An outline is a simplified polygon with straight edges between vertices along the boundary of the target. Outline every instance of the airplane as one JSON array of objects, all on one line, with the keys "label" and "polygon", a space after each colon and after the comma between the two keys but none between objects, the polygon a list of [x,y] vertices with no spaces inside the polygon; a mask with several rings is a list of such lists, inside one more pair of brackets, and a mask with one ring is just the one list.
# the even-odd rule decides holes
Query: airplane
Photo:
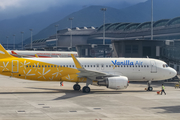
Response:
[{"label": "airplane", "polygon": [[41,81],[58,81],[62,83],[64,81],[71,82],[75,82],[75,85],[73,86],[74,90],[80,90],[81,86],[77,83],[86,83],[82,90],[85,93],[89,93],[90,89],[89,85],[93,85],[104,86],[111,89],[124,89],[128,87],[128,81],[148,81],[148,90],[151,91],[154,89],[150,86],[150,81],[156,81],[168,79],[175,77],[177,73],[174,69],[170,67],[163,61],[149,58],[76,58],[73,54],[71,58],[34,58],[36,57],[30,58],[18,58],[11,55],[5,50],[0,43],[0,74],[4,75],[18,78],[23,79]]},{"label": "airplane", "polygon": [[71,57],[71,54],[75,55],[73,56],[78,56],[77,52],[73,51],[26,51],[14,50],[16,51],[12,50],[7,50],[8,53],[16,57],[24,57],[22,58],[26,57],[24,58],[31,57],[38,57],[36,56],[40,57],[44,57],[45,59],[45,57],[49,58],[54,57]]}]

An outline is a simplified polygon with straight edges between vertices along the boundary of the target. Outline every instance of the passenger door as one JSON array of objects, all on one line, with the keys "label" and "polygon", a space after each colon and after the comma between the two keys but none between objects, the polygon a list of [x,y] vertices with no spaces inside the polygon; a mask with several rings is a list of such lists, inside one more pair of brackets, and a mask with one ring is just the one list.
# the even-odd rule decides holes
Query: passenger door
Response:
[{"label": "passenger door", "polygon": [[157,73],[157,71],[156,62],[154,61],[150,61],[151,65],[151,73]]},{"label": "passenger door", "polygon": [[17,60],[12,60],[12,73],[18,73],[19,71],[19,61]]}]

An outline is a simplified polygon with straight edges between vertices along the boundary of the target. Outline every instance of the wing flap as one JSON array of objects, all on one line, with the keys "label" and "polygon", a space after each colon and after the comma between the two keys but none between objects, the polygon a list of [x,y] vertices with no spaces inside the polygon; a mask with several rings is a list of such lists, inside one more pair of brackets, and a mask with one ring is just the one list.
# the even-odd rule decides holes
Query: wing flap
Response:
[{"label": "wing flap", "polygon": [[78,69],[79,73],[77,73],[78,77],[84,77],[88,78],[92,80],[94,80],[98,78],[102,78],[101,79],[105,77],[115,76],[113,75],[109,75],[108,73],[98,72],[100,71],[95,71],[87,70],[84,68],[83,67],[80,63],[74,56],[75,55],[71,54],[72,57],[77,69]]}]

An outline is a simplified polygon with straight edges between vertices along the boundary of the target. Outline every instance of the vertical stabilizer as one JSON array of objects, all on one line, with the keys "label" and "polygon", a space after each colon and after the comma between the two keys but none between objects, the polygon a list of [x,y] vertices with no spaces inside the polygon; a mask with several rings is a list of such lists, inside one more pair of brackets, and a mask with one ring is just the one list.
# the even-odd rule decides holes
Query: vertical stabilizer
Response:
[{"label": "vertical stabilizer", "polygon": [[10,55],[4,48],[0,43],[0,59],[8,58],[12,57],[10,58],[14,57]]}]

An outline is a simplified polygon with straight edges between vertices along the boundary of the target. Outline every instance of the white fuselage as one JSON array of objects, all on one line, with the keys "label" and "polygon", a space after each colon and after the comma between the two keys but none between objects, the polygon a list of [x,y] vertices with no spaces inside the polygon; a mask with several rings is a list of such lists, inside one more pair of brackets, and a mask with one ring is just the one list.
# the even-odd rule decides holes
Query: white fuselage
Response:
[{"label": "white fuselage", "polygon": [[[125,76],[127,77],[129,81],[155,81],[168,79],[176,76],[177,72],[172,68],[167,66],[168,65],[164,62],[160,60],[153,59],[147,58],[78,58],[78,60],[83,67],[88,70],[101,72],[104,73],[114,75],[118,75]],[[72,59],[73,58],[26,58],[29,59],[39,61],[52,64],[58,65],[62,66],[76,69],[76,67]]]},{"label": "white fuselage", "polygon": [[[13,51],[19,55],[25,55],[34,57],[35,55],[35,54],[39,56],[40,57],[71,57],[71,54],[75,55],[73,56],[78,56],[78,53],[74,51],[25,51],[15,50]],[[11,50],[7,50],[8,53],[11,54],[12,54]]]}]

